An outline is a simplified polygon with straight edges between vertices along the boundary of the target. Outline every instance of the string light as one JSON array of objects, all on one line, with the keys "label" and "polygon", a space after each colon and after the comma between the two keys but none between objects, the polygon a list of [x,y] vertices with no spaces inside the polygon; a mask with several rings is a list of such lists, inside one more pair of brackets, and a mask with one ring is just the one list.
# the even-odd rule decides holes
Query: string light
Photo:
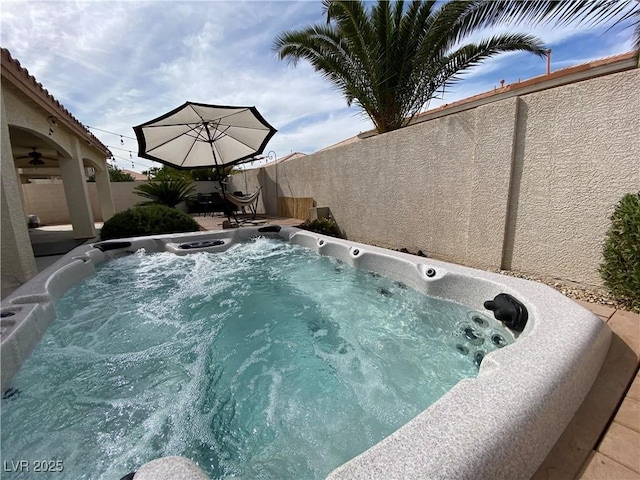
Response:
[{"label": "string light", "polygon": [[112,157],[115,164],[115,158],[119,159],[123,161],[132,162],[130,163],[140,166],[147,170],[154,167],[152,166],[151,166],[136,162],[117,155],[113,155]]},{"label": "string light", "polygon": [[57,127],[58,125],[56,117],[52,116],[48,116],[47,121],[49,124],[50,125],[48,134],[49,134],[50,137],[54,132],[54,131],[53,127]]},{"label": "string light", "polygon": [[115,169],[117,166],[116,158],[122,160],[131,162],[131,168],[135,168],[136,165],[140,166],[148,170],[150,166],[133,161],[133,155],[131,150],[126,148],[120,148],[125,146],[124,138],[131,140],[137,140],[136,138],[115,132],[113,132],[95,127],[87,126],[88,129],[94,130],[108,134],[113,135],[120,137],[120,147],[106,145],[108,149],[112,150],[113,149],[123,151],[129,153],[129,159],[116,155],[112,155],[111,160]]},{"label": "string light", "polygon": [[114,149],[123,151],[131,153],[131,149],[118,147],[114,146],[106,145],[108,149]]},{"label": "string light", "polygon": [[121,160],[126,161],[131,163],[131,168],[135,168],[136,165],[140,166],[146,169],[152,168],[148,165],[136,162],[133,159],[133,154],[131,150],[114,146],[106,145],[108,149],[112,150],[113,149],[128,152],[129,156],[128,159],[124,157],[112,154],[112,158],[114,159],[114,164],[116,158]]},{"label": "string light", "polygon": [[118,136],[121,138],[121,142],[123,142],[123,138],[131,139],[132,140],[136,140],[136,138],[128,136],[123,134],[112,132],[94,127],[88,126],[87,128],[114,135]]}]

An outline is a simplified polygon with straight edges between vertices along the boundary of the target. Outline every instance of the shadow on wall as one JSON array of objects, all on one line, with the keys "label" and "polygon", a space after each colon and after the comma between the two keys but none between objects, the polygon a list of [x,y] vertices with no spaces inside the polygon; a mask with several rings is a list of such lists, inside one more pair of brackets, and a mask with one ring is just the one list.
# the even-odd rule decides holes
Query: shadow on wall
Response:
[{"label": "shadow on wall", "polygon": [[339,227],[332,215],[329,207],[314,207],[310,209],[310,218],[304,221],[300,226],[300,228],[325,235],[346,239],[346,235]]},{"label": "shadow on wall", "polygon": [[516,104],[517,112],[516,117],[517,119],[516,134],[514,149],[510,188],[511,188],[507,205],[506,224],[502,256],[502,262],[501,269],[507,270],[511,270],[513,258],[513,253],[515,241],[515,233],[518,215],[518,210],[524,163],[525,144],[528,118],[529,106],[519,98]]}]

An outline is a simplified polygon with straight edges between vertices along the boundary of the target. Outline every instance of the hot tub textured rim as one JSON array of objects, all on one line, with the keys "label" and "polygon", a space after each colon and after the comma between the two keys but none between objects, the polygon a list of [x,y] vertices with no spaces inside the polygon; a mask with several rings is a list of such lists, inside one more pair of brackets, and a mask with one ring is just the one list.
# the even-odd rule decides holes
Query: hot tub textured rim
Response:
[{"label": "hot tub textured rim", "polygon": [[72,286],[95,271],[96,265],[143,248],[149,252],[167,251],[182,255],[203,251],[217,252],[226,250],[234,243],[259,235],[274,236],[339,259],[353,266],[377,272],[425,293],[457,302],[490,315],[482,304],[501,293],[508,293],[522,302],[529,312],[529,321],[514,345],[493,352],[485,357],[476,378],[462,380],[433,405],[383,440],[329,474],[330,480],[390,477],[442,479],[528,479],[534,474],[577,410],[593,384],[608,351],[611,335],[609,327],[593,314],[549,287],[537,283],[322,235],[290,227],[261,232],[259,226],[242,229],[133,238],[78,247],[2,301],[1,338],[2,392],[8,388],[13,377],[54,319],[54,302]]}]

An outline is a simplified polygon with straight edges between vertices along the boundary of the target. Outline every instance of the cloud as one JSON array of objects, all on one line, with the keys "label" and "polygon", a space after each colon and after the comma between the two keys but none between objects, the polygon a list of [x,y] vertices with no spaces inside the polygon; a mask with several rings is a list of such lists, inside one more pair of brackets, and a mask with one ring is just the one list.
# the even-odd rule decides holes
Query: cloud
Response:
[{"label": "cloud", "polygon": [[[96,1],[58,2],[2,1],[1,43],[62,103],[86,125],[122,134],[125,145],[120,145],[120,136],[93,131],[106,144],[113,147],[120,166],[130,168],[129,150],[139,171],[150,165],[150,161],[135,158],[137,144],[133,137],[132,127],[156,117],[188,100],[213,104],[255,105],[267,120],[279,130],[266,148],[282,156],[292,151],[313,152],[371,128],[371,122],[355,108],[346,108],[344,97],[304,61],[294,67],[278,60],[272,49],[273,40],[278,33],[324,21],[320,1],[277,1],[273,2],[213,1],[175,2],[145,1]],[[534,30],[553,50],[553,66],[557,68],[630,49],[630,31],[613,30],[603,35],[605,26],[596,29],[539,27]],[[515,53],[494,58],[469,71],[444,99],[431,101],[430,108],[488,90],[504,79],[508,83],[544,73],[545,61],[529,54]]]}]

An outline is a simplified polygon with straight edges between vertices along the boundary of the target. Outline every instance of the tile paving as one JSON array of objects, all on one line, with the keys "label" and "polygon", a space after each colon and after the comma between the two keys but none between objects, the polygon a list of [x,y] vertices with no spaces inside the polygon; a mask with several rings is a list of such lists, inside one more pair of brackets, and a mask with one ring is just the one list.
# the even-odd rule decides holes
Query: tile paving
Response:
[{"label": "tile paving", "polygon": [[540,479],[618,480],[640,480],[640,376],[638,369],[640,362],[640,315],[600,305],[577,301],[584,307],[592,311],[610,326],[613,334],[610,350],[600,373],[587,397],[556,445],[533,478]]}]

